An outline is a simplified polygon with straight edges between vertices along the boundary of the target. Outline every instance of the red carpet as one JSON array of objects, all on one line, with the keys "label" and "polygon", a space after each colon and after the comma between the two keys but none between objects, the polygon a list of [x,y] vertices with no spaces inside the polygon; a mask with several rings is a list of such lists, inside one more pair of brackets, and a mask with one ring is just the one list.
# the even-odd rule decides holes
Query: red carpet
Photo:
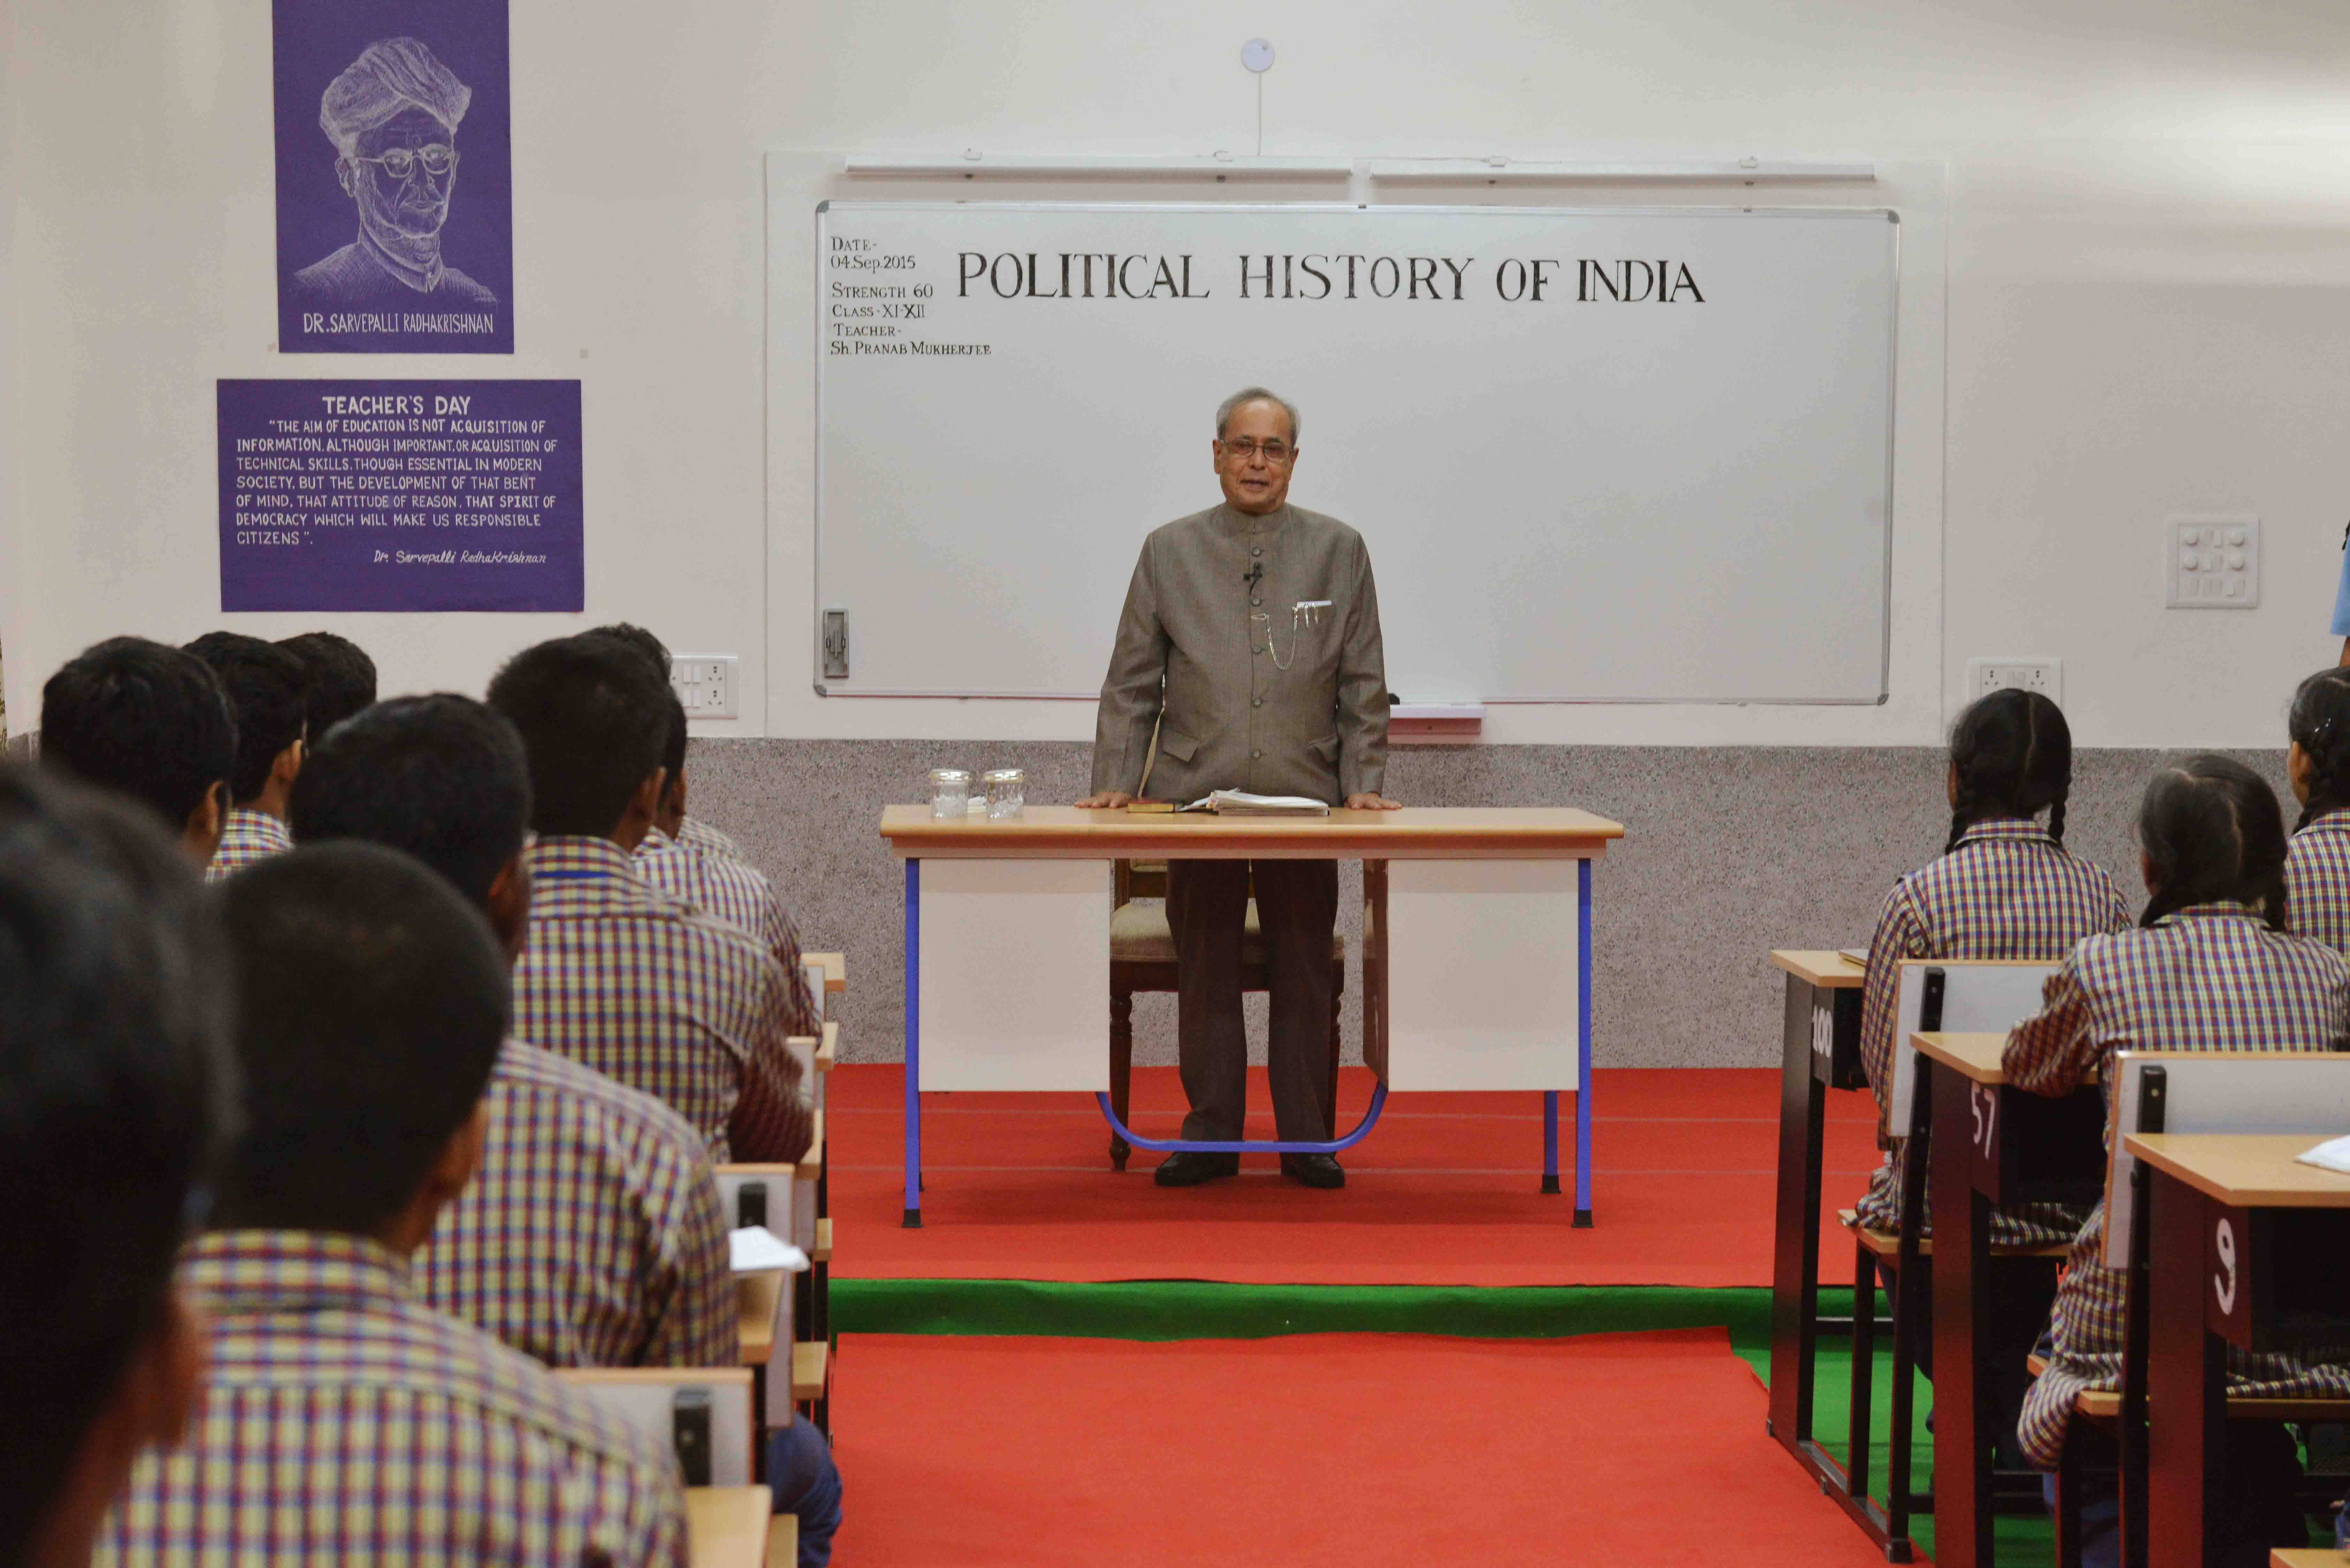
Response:
[{"label": "red carpet", "polygon": [[1104,1340],[847,1335],[837,1364],[835,1443],[849,1501],[834,1561],[841,1568],[941,1564],[1742,1564],[1745,1568],[1860,1568],[1877,1560],[1866,1542],[1763,1434],[1764,1392],[1719,1330],[1528,1342],[1362,1334],[1149,1344]]},{"label": "red carpet", "polygon": [[[1139,1151],[1121,1177],[1107,1162],[1107,1130],[1089,1096],[1068,1095],[931,1095],[924,1099],[925,1228],[903,1230],[901,1071],[892,1064],[840,1067],[827,1090],[837,1271],[847,1276],[1015,1278],[1080,1282],[1174,1278],[1257,1283],[1732,1286],[1769,1284],[1777,1144],[1778,1073],[1769,1070],[1603,1070],[1596,1075],[1594,1229],[1572,1230],[1572,1096],[1561,1098],[1563,1197],[1538,1194],[1542,1141],[1538,1095],[1393,1095],[1379,1126],[1346,1157],[1349,1187],[1339,1192],[1310,1192],[1279,1178],[1273,1156],[1246,1156],[1241,1178],[1180,1192],[1155,1189],[1148,1174],[1159,1157]],[[1829,1096],[1824,1210],[1850,1204],[1876,1163],[1871,1102],[1863,1093]],[[1184,1102],[1173,1068],[1137,1068],[1133,1091],[1137,1128],[1154,1137],[1176,1133]],[[1340,1089],[1340,1127],[1358,1120],[1372,1087],[1367,1069],[1347,1068]],[[1248,1137],[1271,1137],[1269,1111],[1252,1116]],[[1263,1075],[1255,1071],[1251,1103],[1266,1105]]]}]

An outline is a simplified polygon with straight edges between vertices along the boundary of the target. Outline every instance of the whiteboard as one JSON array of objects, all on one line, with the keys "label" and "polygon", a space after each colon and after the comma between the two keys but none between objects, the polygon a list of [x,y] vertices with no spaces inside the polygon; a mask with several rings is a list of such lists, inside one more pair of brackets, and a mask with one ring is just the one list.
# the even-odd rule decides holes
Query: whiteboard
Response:
[{"label": "whiteboard", "polygon": [[[1303,426],[1291,502],[1345,520],[1365,535],[1378,586],[1389,688],[1406,701],[1877,703],[1887,694],[1894,319],[1899,223],[1887,210],[1361,208],[1351,206],[827,202],[816,207],[816,689],[827,695],[1095,697],[1140,543],[1152,527],[1218,503],[1210,450],[1216,403],[1245,384],[1267,384],[1300,406]],[[822,629],[825,610],[846,611],[849,676],[827,677]]]}]

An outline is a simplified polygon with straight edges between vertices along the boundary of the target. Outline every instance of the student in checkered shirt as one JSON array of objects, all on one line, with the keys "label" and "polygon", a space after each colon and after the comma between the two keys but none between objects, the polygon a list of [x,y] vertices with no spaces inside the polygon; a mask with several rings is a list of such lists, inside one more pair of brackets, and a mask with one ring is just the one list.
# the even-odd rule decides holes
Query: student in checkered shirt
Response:
[{"label": "student in checkered shirt", "polygon": [[[1883,1126],[1889,1092],[1900,963],[1907,959],[2058,961],[2083,937],[2126,928],[2128,906],[2106,871],[2069,852],[2063,845],[2071,774],[2070,730],[2059,708],[2043,694],[2011,689],[1990,693],[1966,708],[1951,730],[1947,787],[1952,815],[1943,857],[1898,882],[1887,897],[1869,952],[1864,992],[1860,1054],[1879,1110],[1881,1136],[1907,1132]],[[2036,1260],[1995,1262],[1991,1364],[1998,1371],[1990,1429],[2012,1428],[2028,1378],[2022,1362],[2044,1324],[2054,1288],[2054,1269]],[[2070,1240],[2085,1216],[2082,1210],[2050,1203],[1993,1210],[1991,1237],[2001,1245],[2054,1245]],[[1904,1137],[1880,1168],[1858,1207],[1864,1224],[1889,1232],[1898,1227]],[[1931,1376],[1931,1317],[1920,1314],[1916,1355],[1919,1367]],[[1918,1300],[1931,1302],[1930,1259],[1919,1260]],[[1897,1270],[1889,1258],[1879,1265],[1890,1288]]]},{"label": "student in checkered shirt", "polygon": [[2350,669],[2332,667],[2310,676],[2297,690],[2289,715],[2288,778],[2302,809],[2289,845],[2285,872],[2291,929],[2340,950],[2350,950]]},{"label": "student in checkered shirt", "polygon": [[683,1501],[673,1455],[524,1355],[416,1299],[407,1261],[473,1175],[481,1151],[483,1098],[510,1022],[505,956],[485,919],[444,881],[407,856],[375,845],[344,842],[297,848],[245,868],[213,895],[231,951],[243,1127],[221,1180],[213,1226],[183,1256],[183,1282],[205,1299],[210,1321],[209,1385],[196,1428],[182,1451],[139,1461],[126,1499],[102,1531],[99,1562],[669,1564],[688,1561]]},{"label": "student in checkered shirt", "polygon": [[[2149,900],[2136,929],[2083,941],[2047,984],[2043,1010],[2012,1032],[2002,1059],[2008,1081],[2036,1095],[2066,1096],[2097,1075],[2109,1083],[2112,1057],[2118,1050],[2319,1052],[2350,1049],[2350,961],[2328,945],[2287,932],[2286,840],[2277,798],[2261,778],[2234,759],[2205,753],[2158,773],[2145,794],[2137,826]],[[2102,1264],[2106,1210],[2100,1202],[2074,1242],[2052,1312],[2049,1366],[2026,1397],[2017,1437],[2033,1466],[2054,1471],[2064,1449],[2077,1393],[2117,1388],[2124,1334],[2125,1275]],[[2291,1497],[2299,1465],[2294,1444],[2281,1424],[2229,1421],[2225,1504],[2210,1538],[2247,1563],[2264,1563],[2268,1546],[2306,1544],[2306,1522]],[[2257,1396],[2350,1397],[2350,1367],[2279,1356],[2230,1355],[2230,1390]],[[2118,1517],[2108,1472],[2084,1519],[2089,1563],[2115,1561]],[[2099,1436],[2085,1428],[2075,1440],[2095,1443]]]},{"label": "student in checkered shirt", "polygon": [[639,655],[607,638],[590,634],[543,643],[515,657],[493,680],[487,700],[521,732],[530,767],[536,840],[525,857],[533,885],[529,940],[514,976],[519,1033],[666,1102],[702,1135],[715,1161],[796,1161],[813,1137],[813,1111],[802,1091],[800,1065],[785,1044],[793,1028],[791,980],[756,940],[655,889],[636,872],[631,855],[654,820],[662,791],[666,684]]},{"label": "student in checkered shirt", "polygon": [[202,1397],[204,1334],[193,1303],[174,1281],[174,1259],[191,1226],[200,1223],[230,1122],[229,996],[215,921],[199,900],[198,874],[146,812],[22,766],[0,766],[0,1563],[78,1564],[142,1449],[181,1441]]},{"label": "student in checkered shirt", "polygon": [[307,667],[296,652],[243,634],[216,630],[188,644],[185,650],[206,662],[217,675],[236,715],[237,744],[231,781],[231,805],[207,877],[217,880],[292,845],[285,819],[291,789],[301,766],[307,737]]}]

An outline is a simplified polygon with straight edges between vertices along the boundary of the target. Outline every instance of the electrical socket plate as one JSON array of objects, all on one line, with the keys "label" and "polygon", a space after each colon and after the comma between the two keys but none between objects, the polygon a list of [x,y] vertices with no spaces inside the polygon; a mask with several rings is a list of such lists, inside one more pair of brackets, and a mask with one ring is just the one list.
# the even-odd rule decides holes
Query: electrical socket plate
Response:
[{"label": "electrical socket plate", "polygon": [[680,654],[672,657],[671,683],[691,720],[724,720],[739,718],[738,699],[739,656]]},{"label": "electrical socket plate", "polygon": [[1973,659],[1969,661],[1969,701],[1975,701],[1999,689],[2016,688],[2038,692],[2062,706],[2062,668],[2061,659]]},{"label": "electrical socket plate", "polygon": [[2164,526],[2166,607],[2206,609],[2250,609],[2259,606],[2261,580],[2261,522],[2251,515],[2182,515],[2167,518]]}]

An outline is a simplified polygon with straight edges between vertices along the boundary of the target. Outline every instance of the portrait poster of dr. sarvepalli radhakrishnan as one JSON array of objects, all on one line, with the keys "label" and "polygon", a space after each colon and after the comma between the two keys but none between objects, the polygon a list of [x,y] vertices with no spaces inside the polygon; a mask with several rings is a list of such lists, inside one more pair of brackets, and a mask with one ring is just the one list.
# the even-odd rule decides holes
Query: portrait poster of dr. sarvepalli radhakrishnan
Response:
[{"label": "portrait poster of dr. sarvepalli radhakrishnan", "polygon": [[460,129],[473,93],[418,39],[402,36],[374,41],[327,88],[320,101],[318,125],[334,149],[338,182],[357,210],[356,239],[294,275],[293,296],[306,306],[341,309],[399,308],[428,300],[433,306],[494,306],[498,296],[446,260],[442,246],[461,167]]}]

